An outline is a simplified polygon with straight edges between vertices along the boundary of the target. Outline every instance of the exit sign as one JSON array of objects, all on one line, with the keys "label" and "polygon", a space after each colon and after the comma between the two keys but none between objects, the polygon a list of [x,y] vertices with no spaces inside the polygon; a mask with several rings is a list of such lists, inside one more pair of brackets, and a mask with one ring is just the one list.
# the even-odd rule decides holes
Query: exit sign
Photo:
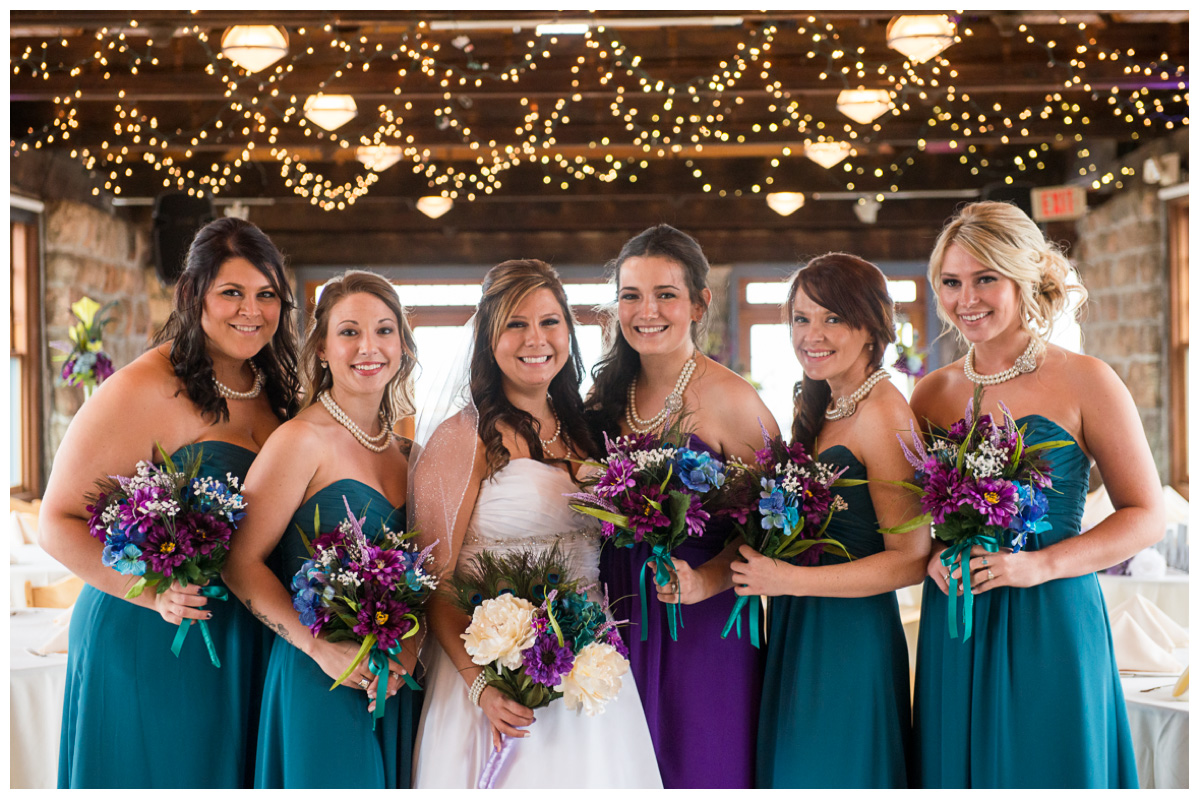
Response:
[{"label": "exit sign", "polygon": [[1038,222],[1061,220],[1074,220],[1083,217],[1087,211],[1086,192],[1082,186],[1055,186],[1057,187],[1033,188],[1031,194],[1033,217]]}]

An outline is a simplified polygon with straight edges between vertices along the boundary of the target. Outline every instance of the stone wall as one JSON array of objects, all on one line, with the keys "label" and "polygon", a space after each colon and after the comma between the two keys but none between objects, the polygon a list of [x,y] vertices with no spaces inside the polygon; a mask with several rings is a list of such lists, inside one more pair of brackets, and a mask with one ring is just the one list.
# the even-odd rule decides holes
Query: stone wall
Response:
[{"label": "stone wall", "polygon": [[1169,479],[1167,371],[1169,266],[1167,247],[1167,220],[1165,203],[1158,198],[1159,186],[1145,183],[1141,178],[1143,161],[1149,156],[1171,151],[1182,152],[1186,164],[1187,138],[1157,142],[1129,154],[1114,165],[1134,167],[1138,174],[1103,204],[1092,207],[1078,225],[1078,240],[1071,256],[1089,293],[1088,307],[1082,322],[1084,351],[1107,362],[1127,385],[1138,409],[1162,481]]},{"label": "stone wall", "polygon": [[[102,305],[114,300],[118,305],[109,312],[112,322],[104,331],[104,349],[118,369],[144,353],[151,330],[149,293],[160,288],[150,264],[150,240],[146,227],[121,219],[101,208],[69,200],[47,202],[44,217],[44,260],[45,342],[68,340],[67,332],[74,319],[69,305],[86,295]],[[70,421],[83,399],[83,389],[51,382],[45,409],[45,468],[48,475],[54,454]],[[49,355],[58,351],[51,349],[45,360],[52,379],[57,366],[50,363]]]}]

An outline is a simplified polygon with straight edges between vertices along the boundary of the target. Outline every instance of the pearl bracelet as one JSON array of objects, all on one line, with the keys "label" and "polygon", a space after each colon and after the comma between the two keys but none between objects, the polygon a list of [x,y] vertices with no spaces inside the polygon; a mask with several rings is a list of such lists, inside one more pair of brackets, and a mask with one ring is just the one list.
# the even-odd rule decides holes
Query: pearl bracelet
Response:
[{"label": "pearl bracelet", "polygon": [[479,706],[482,693],[487,685],[486,673],[481,671],[472,684],[469,690],[469,699],[474,706]]}]

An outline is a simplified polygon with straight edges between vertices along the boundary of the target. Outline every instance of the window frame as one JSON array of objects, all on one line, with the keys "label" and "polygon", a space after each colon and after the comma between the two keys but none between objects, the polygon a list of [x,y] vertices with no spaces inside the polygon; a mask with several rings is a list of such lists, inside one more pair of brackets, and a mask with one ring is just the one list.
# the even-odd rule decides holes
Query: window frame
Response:
[{"label": "window frame", "polygon": [[1189,499],[1187,390],[1186,380],[1189,350],[1189,197],[1185,195],[1167,202],[1169,285],[1169,327],[1167,363],[1169,388],[1168,397],[1170,485],[1186,499]]},{"label": "window frame", "polygon": [[[43,383],[47,374],[42,365],[45,354],[42,339],[42,284],[41,245],[42,227],[41,204],[34,201],[10,204],[10,357],[21,359],[21,473],[19,481],[11,482],[17,476],[10,476],[10,497],[28,500],[38,498],[43,487]],[[17,253],[21,242],[25,246]]]}]

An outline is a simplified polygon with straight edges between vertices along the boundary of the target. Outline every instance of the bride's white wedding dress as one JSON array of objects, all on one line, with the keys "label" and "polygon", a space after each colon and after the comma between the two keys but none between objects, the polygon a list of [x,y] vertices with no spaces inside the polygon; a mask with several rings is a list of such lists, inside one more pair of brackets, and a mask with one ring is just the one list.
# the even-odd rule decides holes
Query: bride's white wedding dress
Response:
[{"label": "bride's white wedding dress", "polygon": [[[652,742],[632,674],[625,674],[618,697],[593,718],[567,709],[561,699],[535,711],[528,737],[512,741],[512,749],[493,788],[662,788]],[[480,551],[559,546],[571,570],[584,586],[596,585],[589,595],[598,600],[598,523],[570,510],[564,494],[578,490],[562,468],[526,458],[513,460],[482,486],[459,555],[460,563]],[[484,712],[470,703],[466,686],[450,659],[431,635],[425,648],[429,667],[413,768],[413,788],[474,788],[491,748],[492,732]]]}]

